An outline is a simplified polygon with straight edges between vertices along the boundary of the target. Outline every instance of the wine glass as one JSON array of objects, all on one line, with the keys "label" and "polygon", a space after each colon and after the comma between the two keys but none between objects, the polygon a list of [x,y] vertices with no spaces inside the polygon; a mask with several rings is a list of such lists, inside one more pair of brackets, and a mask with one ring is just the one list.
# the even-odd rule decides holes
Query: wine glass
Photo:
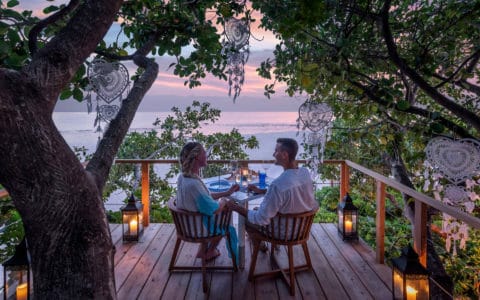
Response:
[{"label": "wine glass", "polygon": [[230,163],[230,169],[232,173],[232,177],[235,177],[236,174],[238,169],[238,161],[236,160],[231,160]]}]

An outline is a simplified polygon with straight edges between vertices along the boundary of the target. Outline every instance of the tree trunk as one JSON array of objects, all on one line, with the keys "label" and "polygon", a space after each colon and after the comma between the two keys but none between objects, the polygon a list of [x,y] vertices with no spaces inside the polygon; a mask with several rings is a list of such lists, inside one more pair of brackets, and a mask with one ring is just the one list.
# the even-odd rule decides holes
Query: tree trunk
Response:
[{"label": "tree trunk", "polygon": [[[0,69],[0,153],[0,183],[6,188],[22,218],[32,263],[34,298],[41,299],[116,299],[114,275],[114,250],[103,205],[101,188],[107,177],[98,175],[108,174],[114,157],[110,155],[94,170],[86,171],[58,131],[52,119],[52,113],[60,92],[91,53],[110,27],[122,2],[118,0],[108,0],[100,1],[86,0],[78,7],[60,32],[33,56],[32,60],[20,71]],[[125,135],[117,135],[118,145]],[[111,149],[114,153],[117,148]]]},{"label": "tree trunk", "polygon": [[0,75],[0,115],[0,136],[2,141],[0,150],[3,154],[0,160],[0,176],[1,182],[9,192],[23,220],[29,249],[31,255],[35,298],[42,299],[59,299],[88,298],[115,299],[115,289],[113,263],[114,251],[99,189],[89,174],[84,169],[56,128],[49,114],[42,113],[43,105],[25,105],[24,99],[35,100],[36,103],[42,103],[42,99],[29,84],[21,84],[26,81],[17,73],[2,73]]}]

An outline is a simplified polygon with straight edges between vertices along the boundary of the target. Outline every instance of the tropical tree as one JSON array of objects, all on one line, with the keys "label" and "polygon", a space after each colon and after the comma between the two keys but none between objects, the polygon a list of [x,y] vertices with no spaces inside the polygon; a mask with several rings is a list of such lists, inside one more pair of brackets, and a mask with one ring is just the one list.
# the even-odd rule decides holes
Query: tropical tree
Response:
[{"label": "tropical tree", "polygon": [[[221,14],[230,15],[243,7],[223,1],[161,1],[147,0],[131,1],[109,0],[102,1],[72,0],[65,5],[44,7],[45,19],[34,17],[31,11],[18,11],[18,0],[0,0],[0,136],[1,140],[0,182],[8,191],[23,221],[32,262],[35,297],[40,299],[81,298],[116,299],[114,275],[114,250],[103,206],[102,192],[115,156],[142,99],[157,78],[158,66],[150,55],[172,55],[178,57],[173,73],[187,78],[186,83],[191,87],[197,86],[207,72],[224,79],[225,60],[221,53],[221,44],[212,19],[206,17],[207,11],[218,12],[218,22],[224,20]],[[62,137],[51,118],[57,99],[71,96],[81,102],[88,81],[85,77],[86,61],[93,56],[109,60],[132,61],[137,69],[132,87],[116,116],[110,123],[88,165],[84,167]],[[108,43],[102,39],[113,25],[128,39],[123,43],[116,41]],[[187,52],[181,50],[186,46],[191,46]]]},{"label": "tropical tree", "polygon": [[[480,134],[479,98],[480,92],[479,75],[480,43],[480,1],[441,0],[425,1],[362,0],[332,1],[253,1],[253,6],[263,13],[262,24],[268,29],[274,31],[280,41],[275,50],[275,59],[265,61],[259,71],[265,77],[287,82],[287,93],[304,93],[313,101],[325,101],[331,105],[341,125],[333,133],[337,135],[327,147],[334,158],[350,158],[379,171],[389,170],[394,177],[405,185],[413,187],[420,182],[411,175],[418,171],[424,158],[423,151],[428,140],[434,136],[443,135],[459,138],[478,138]],[[445,272],[429,238],[428,249],[428,266],[436,280],[442,282]],[[406,216],[413,223],[413,202],[405,196]],[[274,84],[266,86],[266,95],[274,92]]]}]

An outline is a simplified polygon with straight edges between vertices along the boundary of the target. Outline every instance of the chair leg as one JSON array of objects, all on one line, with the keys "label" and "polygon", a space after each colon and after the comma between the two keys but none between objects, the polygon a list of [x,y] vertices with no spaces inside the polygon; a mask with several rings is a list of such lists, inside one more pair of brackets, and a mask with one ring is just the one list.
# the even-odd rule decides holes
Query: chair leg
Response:
[{"label": "chair leg", "polygon": [[254,272],[255,270],[258,253],[260,249],[260,244],[261,244],[259,240],[256,240],[252,239],[252,241],[254,245],[254,247],[252,255],[249,273],[248,278],[249,281],[253,281],[254,277]]},{"label": "chair leg", "polygon": [[302,244],[302,246],[306,260],[306,264],[307,264],[309,270],[313,269],[312,268],[311,258],[309,252],[308,246],[306,242]]},{"label": "chair leg", "polygon": [[174,267],[177,255],[178,255],[179,248],[181,241],[179,238],[177,238],[174,249],[171,260],[169,266],[169,271],[172,271]]},{"label": "chair leg", "polygon": [[292,245],[288,245],[288,251],[289,269],[290,285],[289,287],[290,295],[295,296],[295,268],[293,258],[293,247]]},{"label": "chair leg", "polygon": [[227,239],[227,244],[232,258],[232,262],[233,266],[235,272],[239,270],[238,269],[235,254],[233,250],[233,248],[230,236],[229,234],[226,235]]},{"label": "chair leg", "polygon": [[204,254],[201,259],[202,261],[202,276],[203,292],[206,293],[208,292],[208,287],[206,273],[206,259]]}]

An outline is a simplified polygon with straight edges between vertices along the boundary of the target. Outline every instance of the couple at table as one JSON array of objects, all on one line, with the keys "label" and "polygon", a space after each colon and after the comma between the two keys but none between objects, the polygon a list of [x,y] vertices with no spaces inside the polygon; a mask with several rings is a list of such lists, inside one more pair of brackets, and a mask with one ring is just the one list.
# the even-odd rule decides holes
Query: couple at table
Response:
[{"label": "couple at table", "polygon": [[[180,154],[180,163],[182,172],[178,179],[176,204],[178,208],[190,211],[197,211],[210,216],[221,212],[225,209],[231,209],[246,217],[246,232],[257,231],[259,226],[269,225],[271,219],[278,213],[303,213],[318,208],[313,192],[313,183],[308,170],[297,166],[296,157],[298,150],[298,144],[294,139],[286,138],[278,138],[274,152],[275,164],[283,167],[284,171],[280,176],[270,183],[268,190],[260,189],[254,185],[249,185],[248,189],[256,193],[265,193],[264,199],[258,210],[249,210],[225,198],[240,189],[236,183],[226,191],[211,194],[199,176],[200,168],[205,167],[207,163],[206,151],[200,143],[190,142],[185,145]],[[215,245],[201,245],[197,257],[203,257],[209,261],[221,255]],[[233,241],[237,241],[235,231],[231,232],[234,236]],[[237,245],[231,245],[233,249],[237,249]]]}]

